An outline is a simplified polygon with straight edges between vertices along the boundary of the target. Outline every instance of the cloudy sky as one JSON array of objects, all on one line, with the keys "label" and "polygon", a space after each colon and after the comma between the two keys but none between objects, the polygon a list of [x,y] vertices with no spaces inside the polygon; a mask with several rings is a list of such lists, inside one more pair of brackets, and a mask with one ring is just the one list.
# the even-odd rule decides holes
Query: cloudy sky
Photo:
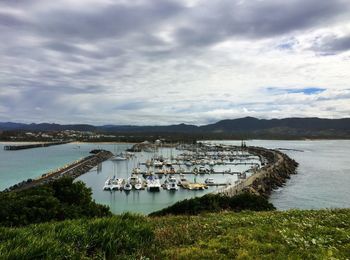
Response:
[{"label": "cloudy sky", "polygon": [[204,124],[226,118],[253,116],[261,118],[304,117],[314,116],[333,118],[350,117],[350,0],[344,0],[179,0],[175,1],[155,0],[0,0],[0,121],[112,124],[156,124],[183,123]]}]

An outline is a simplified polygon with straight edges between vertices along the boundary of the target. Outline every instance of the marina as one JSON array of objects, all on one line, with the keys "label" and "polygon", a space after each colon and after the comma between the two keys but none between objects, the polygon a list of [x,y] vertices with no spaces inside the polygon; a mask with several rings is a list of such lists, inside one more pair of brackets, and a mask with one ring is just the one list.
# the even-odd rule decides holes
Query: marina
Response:
[{"label": "marina", "polygon": [[[131,157],[122,153],[117,156],[124,158],[134,158],[138,161],[136,166],[130,171],[126,169],[130,177],[126,178],[117,178],[115,173],[105,181],[102,189],[106,191],[125,190],[123,191],[137,190],[160,191],[160,189],[178,191],[179,189],[196,190],[205,190],[210,187],[227,186],[234,185],[238,180],[247,178],[253,170],[257,170],[267,159],[260,156],[250,154],[242,142],[241,147],[237,146],[213,145],[199,143],[191,145],[181,145],[164,148],[162,144],[148,144],[139,148],[139,152],[133,153]],[[210,175],[216,176],[219,175],[236,175],[236,181],[230,180],[224,182],[216,180],[216,178],[208,178],[201,182],[197,182],[197,175],[203,176]],[[243,171],[236,171],[232,170],[231,166],[239,166],[250,166]],[[138,154],[143,150],[147,151],[144,155],[148,154],[147,158],[141,158]],[[195,180],[191,181],[186,179],[185,175],[193,175]],[[157,182],[158,189],[154,188],[154,182]],[[150,184],[152,189],[147,189]]]},{"label": "marina", "polygon": [[[275,149],[281,147],[291,149],[282,151],[299,162],[298,173],[289,180],[284,187],[277,189],[271,193],[270,200],[278,209],[301,208],[349,207],[350,195],[348,188],[350,177],[347,173],[348,169],[347,155],[350,151],[350,142],[341,140],[313,141],[282,141],[260,140],[250,140],[246,142],[248,146],[257,146]],[[178,183],[184,177],[188,182],[206,184],[207,189],[192,190],[179,187],[179,189],[174,191],[165,189],[161,186],[152,190],[148,187],[138,190],[131,188],[128,192],[118,189],[111,191],[102,190],[106,180],[114,176],[120,179],[126,179],[130,177],[134,168],[141,168],[142,173],[147,172],[145,162],[156,155],[161,155],[165,158],[176,157],[185,152],[172,147],[164,147],[159,149],[157,153],[143,151],[136,153],[127,160],[107,160],[96,166],[86,173],[77,177],[92,189],[93,197],[96,202],[110,206],[113,213],[121,213],[126,211],[137,212],[146,214],[169,206],[177,201],[202,195],[226,188],[227,184],[239,181],[238,173],[250,169],[252,165],[230,165],[218,164],[213,167],[216,173],[206,174],[193,174],[194,168],[202,165],[193,165],[187,168],[185,164],[177,165],[174,159],[172,167],[176,170],[182,168],[184,172],[175,174]],[[14,153],[9,153],[1,148],[12,143],[1,143],[0,148],[0,189],[4,189],[29,178],[35,179],[46,173],[51,172],[65,165],[88,156],[90,151],[94,149],[102,149],[110,151],[115,155],[125,154],[127,149],[132,147],[132,144],[98,143],[73,143],[36,149],[19,150]],[[241,145],[241,141],[206,141],[213,144]],[[163,174],[158,179],[162,186],[169,175]],[[336,186],[339,193],[335,193],[331,187]],[[162,171],[172,168],[163,165]],[[231,174],[223,173],[231,167]],[[205,183],[210,177],[212,183]],[[209,164],[203,167],[210,169]],[[147,182],[143,177],[140,172],[140,177]],[[316,159],[318,163],[314,163]]]}]

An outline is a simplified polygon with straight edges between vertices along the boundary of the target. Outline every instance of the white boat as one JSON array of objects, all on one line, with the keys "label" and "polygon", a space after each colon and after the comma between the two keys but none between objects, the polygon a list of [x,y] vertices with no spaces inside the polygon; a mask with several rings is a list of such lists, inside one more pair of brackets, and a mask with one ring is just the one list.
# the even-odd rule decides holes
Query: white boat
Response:
[{"label": "white boat", "polygon": [[114,179],[114,177],[110,178],[108,178],[105,182],[103,189],[106,190],[112,190],[112,183]]},{"label": "white boat", "polygon": [[210,168],[211,167],[214,167],[215,165],[215,163],[212,159],[209,163]]},{"label": "white boat", "polygon": [[132,185],[128,182],[126,182],[123,187],[123,188],[125,191],[129,191],[132,190]]},{"label": "white boat", "polygon": [[176,178],[174,176],[170,176],[167,181],[166,185],[166,189],[169,190],[178,190],[178,187]]},{"label": "white boat", "polygon": [[140,177],[136,174],[132,174],[128,179],[128,181],[134,188],[138,190],[142,188],[142,181]]},{"label": "white boat", "polygon": [[153,167],[159,167],[159,168],[163,167],[163,162],[159,161],[154,161],[153,165],[155,166]]},{"label": "white boat", "polygon": [[160,179],[153,175],[147,177],[147,189],[150,191],[160,191],[161,185],[159,180]]},{"label": "white boat", "polygon": [[212,178],[207,178],[205,181],[206,184],[214,184],[214,179]]},{"label": "white boat", "polygon": [[136,190],[140,190],[142,187],[142,183],[136,183],[134,186],[134,187]]},{"label": "white boat", "polygon": [[188,183],[188,181],[184,174],[180,174],[180,179],[178,183],[180,185],[182,185]]},{"label": "white boat", "polygon": [[114,190],[120,190],[123,186],[123,179],[121,178],[117,178],[113,180],[111,185],[111,189]]},{"label": "white boat", "polygon": [[140,174],[141,173],[141,169],[138,167],[136,168],[134,168],[132,172],[134,173],[132,174]]},{"label": "white boat", "polygon": [[116,155],[112,157],[111,158],[112,161],[124,161],[128,159],[121,154],[120,155]]}]

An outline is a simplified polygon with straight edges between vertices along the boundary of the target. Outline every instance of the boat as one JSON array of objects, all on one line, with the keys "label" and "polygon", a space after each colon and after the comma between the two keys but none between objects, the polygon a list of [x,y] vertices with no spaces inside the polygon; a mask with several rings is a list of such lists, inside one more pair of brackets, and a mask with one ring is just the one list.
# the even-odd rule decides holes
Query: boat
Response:
[{"label": "boat", "polygon": [[140,190],[142,187],[142,182],[139,182],[135,184],[134,187],[136,190]]},{"label": "boat", "polygon": [[166,162],[165,163],[166,167],[172,167],[172,163],[168,161]]},{"label": "boat", "polygon": [[132,171],[133,174],[137,174],[141,173],[141,169],[138,167],[136,169],[135,167]]},{"label": "boat", "polygon": [[231,169],[226,169],[228,170],[224,170],[223,173],[226,174],[231,174]]},{"label": "boat", "polygon": [[176,178],[174,176],[170,176],[167,181],[166,185],[166,189],[169,190],[178,190],[178,187]]},{"label": "boat", "polygon": [[186,161],[185,164],[187,167],[191,167],[192,165],[193,164],[189,161]]},{"label": "boat", "polygon": [[153,162],[154,167],[157,167],[162,168],[163,166],[163,162],[159,161],[157,161],[157,160]]},{"label": "boat", "polygon": [[204,174],[209,172],[210,171],[205,168],[206,167],[201,166],[198,171],[199,174]]},{"label": "boat", "polygon": [[180,181],[179,179],[178,185],[182,185],[181,186],[186,183],[188,183],[188,181],[184,174],[180,174]]},{"label": "boat", "polygon": [[138,190],[142,188],[142,181],[140,177],[136,174],[132,174],[128,179],[128,181],[134,188]]},{"label": "boat", "polygon": [[117,178],[113,180],[111,184],[111,190],[120,190],[123,186],[123,181],[125,181],[121,178]]},{"label": "boat", "polygon": [[104,190],[112,190],[112,180],[113,182],[114,178],[108,178],[105,182],[103,189]]},{"label": "boat", "polygon": [[206,184],[214,184],[214,179],[212,178],[207,178],[205,181]]},{"label": "boat", "polygon": [[148,176],[146,180],[147,182],[147,187],[148,191],[160,191],[161,185],[159,180],[160,179],[155,176],[155,175],[152,175]]},{"label": "boat", "polygon": [[128,159],[122,154],[124,153],[121,153],[117,154],[116,147],[116,145],[114,145],[114,156],[110,159],[113,161],[124,161]]},{"label": "boat", "polygon": [[126,191],[128,191],[132,190],[132,184],[131,186],[130,182],[126,182],[123,187],[123,189]]}]

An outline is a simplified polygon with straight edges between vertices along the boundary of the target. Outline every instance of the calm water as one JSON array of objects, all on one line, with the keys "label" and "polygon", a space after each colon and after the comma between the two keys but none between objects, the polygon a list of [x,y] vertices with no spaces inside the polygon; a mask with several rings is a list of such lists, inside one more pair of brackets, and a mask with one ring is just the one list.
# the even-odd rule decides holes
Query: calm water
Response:
[{"label": "calm water", "polygon": [[[289,209],[294,208],[307,209],[330,208],[350,208],[350,140],[330,140],[308,141],[282,141],[260,140],[247,141],[247,145],[260,146],[268,148],[283,148],[299,150],[303,150],[303,152],[293,151],[282,151],[298,162],[299,161],[298,174],[291,177],[284,187],[280,188],[272,193],[270,200],[278,209]],[[236,142],[226,141],[222,143],[239,144]]]},{"label": "calm water", "polygon": [[[323,208],[350,207],[350,141],[346,140],[314,141],[286,141],[252,140],[246,144],[274,148],[284,148],[302,150],[304,152],[294,151],[283,151],[299,163],[298,174],[292,177],[285,186],[272,193],[270,201],[279,209],[300,208]],[[176,201],[195,196],[200,196],[215,189],[213,188],[203,191],[194,191],[180,190],[176,192],[171,192],[163,190],[158,193],[152,193],[145,191],[132,191],[128,194],[118,191],[114,192],[102,191],[105,179],[115,174],[119,177],[128,177],[128,173],[136,166],[138,162],[143,162],[153,154],[143,152],[139,157],[127,162],[117,162],[107,161],[102,164],[102,170],[95,169],[79,178],[92,188],[94,200],[99,203],[109,205],[112,211],[116,213],[127,211],[147,213],[157,210],[172,204]],[[109,150],[120,152],[131,145],[125,144],[114,145],[110,144],[69,144],[49,147],[15,151],[3,151],[4,143],[0,143],[0,190],[28,178],[34,178],[46,172],[87,155],[90,150],[98,147]],[[236,176],[226,175],[217,175],[216,179],[221,182],[234,181]],[[162,153],[167,156],[171,154],[175,155],[175,150],[164,149]],[[227,141],[216,141],[216,143],[227,143],[238,144],[241,142]],[[202,182],[206,177],[198,176],[196,182]],[[188,176],[189,181],[194,181],[194,176]],[[244,167],[235,168],[231,170],[244,170]]]},{"label": "calm water", "polygon": [[[91,187],[93,192],[93,196],[96,202],[110,206],[112,212],[117,213],[128,211],[143,213],[149,213],[171,205],[177,201],[192,197],[201,196],[207,193],[215,191],[217,187],[210,187],[209,189],[200,191],[186,190],[180,189],[177,191],[170,191],[161,189],[161,192],[149,192],[146,190],[133,190],[129,192],[121,191],[105,191],[102,189],[107,178],[112,176],[121,177],[125,179],[129,177],[131,170],[137,166],[139,162],[141,163],[151,158],[154,154],[142,152],[143,153],[137,153],[138,156],[128,161],[107,161],[102,164],[102,170],[100,171],[95,170],[83,175],[78,178],[87,184],[87,186]],[[219,174],[215,175],[211,174],[210,177],[214,178],[215,182],[222,183],[233,182],[237,179],[236,175]],[[215,166],[214,170],[218,172],[230,168],[234,171],[242,171],[246,170],[251,166]],[[174,156],[184,151],[166,148],[161,148],[157,154],[161,154],[168,158],[172,155]],[[197,176],[186,173],[186,178],[191,182],[203,183],[208,176],[209,175]],[[166,177],[165,176],[161,179],[161,183],[165,182]],[[141,169],[142,170],[146,169],[145,166],[140,165]],[[177,169],[178,165],[173,167]],[[184,165],[183,169],[187,169]]]}]

